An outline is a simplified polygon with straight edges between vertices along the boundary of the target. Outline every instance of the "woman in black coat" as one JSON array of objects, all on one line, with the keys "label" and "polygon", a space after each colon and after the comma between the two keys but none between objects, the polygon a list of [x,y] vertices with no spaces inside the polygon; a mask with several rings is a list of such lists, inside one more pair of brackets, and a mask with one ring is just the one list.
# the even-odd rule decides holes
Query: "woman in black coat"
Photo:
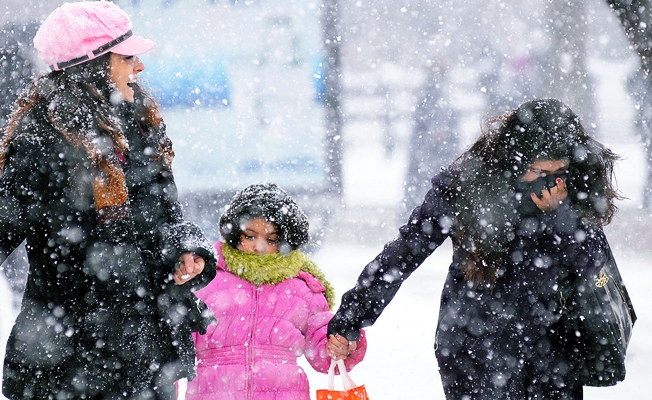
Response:
[{"label": "woman in black coat", "polygon": [[602,229],[613,217],[618,194],[612,185],[613,165],[617,157],[586,133],[577,115],[559,101],[546,99],[527,102],[509,113],[490,122],[480,138],[447,169],[432,179],[432,187],[422,204],[415,209],[397,237],[364,269],[354,288],[344,294],[340,307],[329,326],[329,351],[334,358],[346,358],[348,343],[358,338],[360,328],[373,324],[407,278],[447,237],[453,241],[453,258],[442,294],[435,349],[447,399],[582,399],[582,385],[578,383],[565,341],[559,337],[559,316],[564,305],[559,288],[568,278],[595,275],[608,256],[609,246]]},{"label": "woman in black coat", "polygon": [[151,48],[155,43],[132,35],[128,16],[112,2],[67,3],[45,20],[34,42],[41,56],[54,71],[36,78],[18,100],[0,146],[0,262],[25,239],[30,268],[20,313],[8,341],[4,365],[3,394],[11,399],[54,399],[101,398],[175,399],[174,380],[194,376],[195,355],[190,331],[204,332],[212,317],[190,290],[205,286],[215,275],[216,258],[212,246],[197,226],[183,220],[171,169],[172,148],[156,105],[134,81],[144,66],[136,55]]}]

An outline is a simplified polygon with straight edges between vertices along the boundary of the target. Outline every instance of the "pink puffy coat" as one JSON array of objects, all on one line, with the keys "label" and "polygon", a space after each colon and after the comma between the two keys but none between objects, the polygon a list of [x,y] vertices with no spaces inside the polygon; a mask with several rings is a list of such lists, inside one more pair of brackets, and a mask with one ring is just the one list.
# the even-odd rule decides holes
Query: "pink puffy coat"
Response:
[{"label": "pink puffy coat", "polygon": [[[197,377],[188,383],[186,400],[310,400],[310,392],[308,380],[302,368],[297,365],[297,358],[304,354],[314,370],[326,373],[331,362],[326,353],[327,325],[332,316],[324,294],[325,288],[319,280],[307,272],[300,271],[297,277],[272,285],[257,286],[229,272],[221,253],[221,242],[214,244],[219,256],[216,276],[212,282],[194,294],[209,306],[217,320],[217,325],[210,325],[205,335],[194,335],[197,358]],[[366,349],[366,340],[363,334],[358,344],[358,348],[346,362],[348,370],[363,359]]]}]

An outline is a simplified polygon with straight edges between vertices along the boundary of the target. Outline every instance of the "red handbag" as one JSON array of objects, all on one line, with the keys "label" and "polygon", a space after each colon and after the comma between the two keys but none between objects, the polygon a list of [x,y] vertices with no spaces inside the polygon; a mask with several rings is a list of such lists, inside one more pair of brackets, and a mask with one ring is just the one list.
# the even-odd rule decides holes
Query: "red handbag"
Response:
[{"label": "red handbag", "polygon": [[[365,385],[357,386],[350,377],[347,372],[343,360],[331,360],[331,362],[328,373],[328,389],[320,389],[316,391],[316,400],[369,400]],[[335,366],[337,365],[343,385],[343,391],[334,390],[334,384]]]}]

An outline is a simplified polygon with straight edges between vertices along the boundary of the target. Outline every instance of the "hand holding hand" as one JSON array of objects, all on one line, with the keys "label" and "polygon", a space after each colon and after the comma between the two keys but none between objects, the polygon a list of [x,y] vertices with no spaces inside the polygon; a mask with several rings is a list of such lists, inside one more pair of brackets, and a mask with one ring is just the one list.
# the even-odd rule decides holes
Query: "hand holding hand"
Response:
[{"label": "hand holding hand", "polygon": [[192,279],[203,271],[205,264],[205,262],[203,258],[192,253],[185,253],[180,256],[174,275],[174,280],[177,285],[181,285]]},{"label": "hand holding hand", "polygon": [[563,179],[557,177],[556,184],[553,188],[543,190],[540,197],[533,193],[530,194],[532,200],[539,209],[545,212],[556,210],[562,203],[568,195],[567,187]]},{"label": "hand holding hand", "polygon": [[346,360],[357,348],[357,341],[349,341],[344,337],[338,334],[336,335],[330,335],[327,345],[328,356],[337,361],[341,359]]}]

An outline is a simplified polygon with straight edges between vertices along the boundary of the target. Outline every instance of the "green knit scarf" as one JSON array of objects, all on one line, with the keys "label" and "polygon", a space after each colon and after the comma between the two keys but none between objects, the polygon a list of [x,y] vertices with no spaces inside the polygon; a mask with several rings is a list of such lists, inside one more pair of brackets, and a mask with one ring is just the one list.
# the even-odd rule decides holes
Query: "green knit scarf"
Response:
[{"label": "green knit scarf", "polygon": [[276,284],[292,278],[296,277],[299,271],[307,272],[319,280],[325,288],[325,296],[330,309],[333,307],[335,300],[335,295],[333,287],[326,279],[323,273],[314,261],[307,255],[303,254],[297,249],[287,254],[275,253],[262,255],[240,251],[234,248],[227,243],[222,243],[222,254],[230,272],[247,281],[257,286],[268,284]]}]

